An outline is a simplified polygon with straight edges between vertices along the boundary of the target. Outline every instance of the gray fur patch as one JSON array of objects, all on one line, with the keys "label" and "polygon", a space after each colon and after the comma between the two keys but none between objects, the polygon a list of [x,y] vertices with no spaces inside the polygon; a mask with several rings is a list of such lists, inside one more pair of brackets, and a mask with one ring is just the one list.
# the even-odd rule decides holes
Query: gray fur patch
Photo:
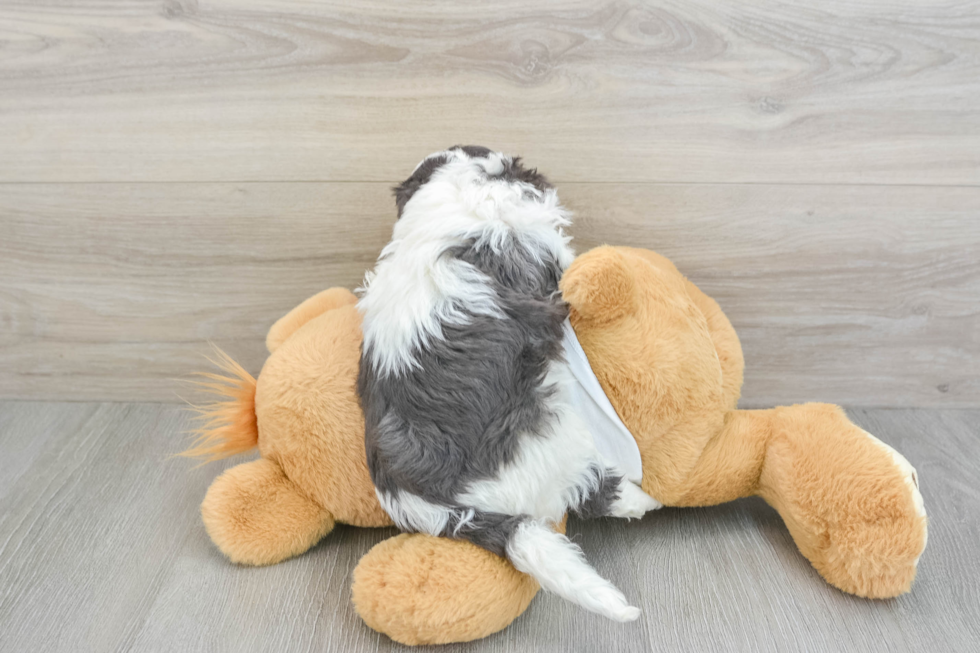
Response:
[{"label": "gray fur patch", "polygon": [[611,506],[620,496],[620,486],[624,479],[621,475],[614,473],[608,469],[604,471],[594,467],[593,472],[598,478],[599,484],[598,489],[583,501],[574,511],[580,517],[588,519],[611,515]]},{"label": "gray fur patch", "polygon": [[461,145],[456,145],[447,149],[452,150],[461,150],[471,158],[486,158],[493,152],[489,148],[482,146],[469,145],[465,146]]},{"label": "gray fur patch", "polygon": [[[539,173],[536,168],[524,168],[521,157],[505,157],[502,162],[504,168],[498,173],[486,176],[491,180],[501,180],[511,183],[519,182],[534,186],[540,193],[553,187],[543,174]],[[462,146],[458,145],[449,149],[462,151],[472,158],[486,158],[493,152],[488,148],[481,146]]]},{"label": "gray fur patch", "polygon": [[506,556],[506,545],[511,538],[515,530],[527,517],[521,514],[516,516],[476,511],[473,517],[457,529],[458,522],[451,521],[442,535],[467,540],[502,557]]},{"label": "gray fur patch", "polygon": [[488,175],[488,179],[502,179],[509,182],[519,182],[531,185],[542,193],[546,190],[552,188],[552,185],[544,175],[538,172],[536,168],[525,168],[520,157],[515,157],[512,159],[505,159],[503,162],[503,169],[500,173],[493,175]]},{"label": "gray fur patch", "polygon": [[415,193],[420,188],[431,178],[432,174],[449,160],[445,155],[439,155],[424,160],[408,179],[392,189],[396,199],[397,215],[399,219],[403,212],[405,206]]}]

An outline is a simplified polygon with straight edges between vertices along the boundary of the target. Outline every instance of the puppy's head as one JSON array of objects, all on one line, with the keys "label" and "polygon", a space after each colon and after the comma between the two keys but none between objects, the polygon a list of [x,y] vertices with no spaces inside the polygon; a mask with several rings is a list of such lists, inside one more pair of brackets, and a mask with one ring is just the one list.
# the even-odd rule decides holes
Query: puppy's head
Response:
[{"label": "puppy's head", "polygon": [[522,193],[539,198],[553,186],[536,169],[523,167],[520,157],[511,157],[482,146],[468,145],[456,145],[446,150],[429,155],[419,163],[410,177],[393,189],[399,218],[401,218],[405,208],[418,191],[435,180],[456,183],[462,181],[499,181],[519,187]]}]

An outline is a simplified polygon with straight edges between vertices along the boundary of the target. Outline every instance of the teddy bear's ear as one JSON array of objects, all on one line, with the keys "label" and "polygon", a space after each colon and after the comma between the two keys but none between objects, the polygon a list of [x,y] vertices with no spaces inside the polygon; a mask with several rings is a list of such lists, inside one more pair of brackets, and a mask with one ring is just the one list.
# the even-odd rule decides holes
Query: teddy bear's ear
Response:
[{"label": "teddy bear's ear", "polygon": [[563,297],[573,312],[584,318],[594,322],[605,322],[612,321],[632,312],[634,308],[635,292],[633,273],[626,256],[613,247],[601,246],[579,256],[565,272],[561,281]]}]

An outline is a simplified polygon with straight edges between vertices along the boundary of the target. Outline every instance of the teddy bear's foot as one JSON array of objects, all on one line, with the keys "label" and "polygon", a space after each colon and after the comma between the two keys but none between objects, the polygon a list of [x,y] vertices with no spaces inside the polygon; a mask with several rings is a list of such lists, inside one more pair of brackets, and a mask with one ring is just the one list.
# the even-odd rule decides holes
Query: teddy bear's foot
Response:
[{"label": "teddy bear's foot", "polygon": [[761,494],[778,509],[801,551],[828,582],[844,591],[868,598],[889,598],[908,591],[915,577],[917,562],[927,542],[926,518],[915,469],[897,452],[849,421],[839,407],[823,404],[808,404],[775,409],[772,422],[773,432],[761,480]]},{"label": "teddy bear's foot", "polygon": [[298,490],[275,462],[263,458],[228,469],[212,483],[201,506],[202,515],[208,534],[219,549],[233,562],[254,565],[268,565],[305,552],[333,529],[334,521],[329,513]]},{"label": "teddy bear's foot", "polygon": [[354,571],[352,591],[355,607],[367,625],[401,643],[412,645],[471,641],[489,635],[506,627],[525,610],[540,587],[532,578],[518,571],[506,560],[468,542],[417,534],[402,534],[378,544],[362,558]]},{"label": "teddy bear's foot", "polygon": [[893,474],[903,478],[906,493],[896,488],[893,493],[901,496],[895,499],[903,515],[896,520],[897,509],[884,503],[869,520],[865,514],[857,522],[845,520],[830,531],[830,544],[821,573],[835,585],[848,592],[870,598],[889,598],[908,591],[915,577],[918,561],[927,541],[927,523],[923,500],[919,490],[917,473],[910,463],[894,449],[866,431],[859,429],[878,449],[880,454],[892,464]]}]

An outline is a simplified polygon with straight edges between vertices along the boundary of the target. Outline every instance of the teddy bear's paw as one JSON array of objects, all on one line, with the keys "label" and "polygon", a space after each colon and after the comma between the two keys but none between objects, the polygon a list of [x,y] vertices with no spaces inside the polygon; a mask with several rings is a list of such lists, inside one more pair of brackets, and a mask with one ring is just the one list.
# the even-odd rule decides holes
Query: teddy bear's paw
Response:
[{"label": "teddy bear's paw", "polygon": [[[780,482],[793,499],[792,504],[783,498],[780,511],[801,551],[828,582],[846,592],[868,598],[891,598],[909,591],[915,578],[918,560],[927,542],[927,516],[918,486],[920,478],[910,463],[894,449],[851,422],[838,407],[817,404],[791,408],[809,419],[799,420],[814,438],[807,445],[793,448],[773,445],[767,455],[767,483]],[[807,466],[819,473],[791,474],[787,472]],[[789,456],[807,450],[807,458]]]},{"label": "teddy bear's paw", "polygon": [[664,506],[630,481],[624,481],[620,487],[620,495],[610,508],[612,516],[629,519],[640,518],[647,512],[661,508]]},{"label": "teddy bear's paw", "polygon": [[217,547],[233,562],[250,565],[270,565],[303,553],[325,536],[334,526],[333,516],[321,506],[311,500],[291,482],[278,464],[267,459],[262,458],[228,469],[212,483],[201,506],[201,513],[207,532]]},{"label": "teddy bear's paw", "polygon": [[[909,493],[915,513],[923,519],[923,548],[926,546],[927,532],[925,525],[926,510],[919,486],[919,480],[917,472],[907,459],[896,450],[865,430],[861,429],[866,436],[887,454],[903,478]],[[916,558],[916,565],[919,560]]]}]

